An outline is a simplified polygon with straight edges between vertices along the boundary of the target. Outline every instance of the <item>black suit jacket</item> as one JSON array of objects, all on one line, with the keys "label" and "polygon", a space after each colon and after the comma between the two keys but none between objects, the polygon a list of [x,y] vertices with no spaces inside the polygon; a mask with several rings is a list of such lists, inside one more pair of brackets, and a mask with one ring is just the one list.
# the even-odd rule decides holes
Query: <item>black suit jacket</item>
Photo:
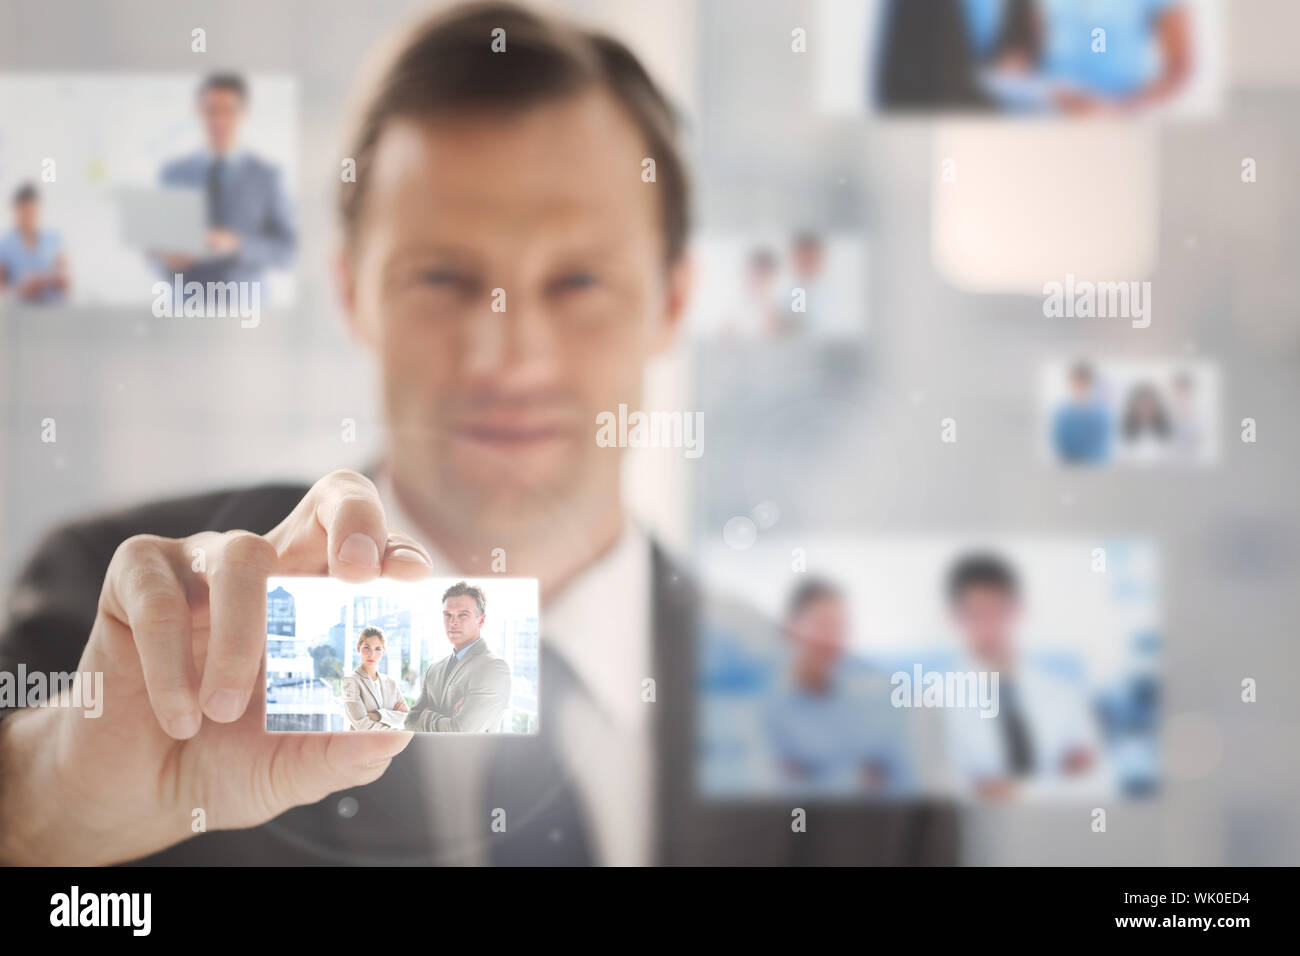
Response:
[{"label": "black suit jacket", "polygon": [[[802,800],[797,803],[807,811],[807,832],[792,833],[790,804],[703,801],[695,794],[697,690],[694,669],[697,629],[708,603],[691,577],[656,546],[652,558],[653,653],[656,685],[655,736],[657,795],[655,861],[667,865],[698,864],[785,865],[794,864],[899,865],[956,863],[957,848],[955,809],[939,802],[845,804]],[[48,536],[15,585],[9,618],[0,639],[0,670],[14,670],[21,661],[31,670],[74,671],[91,629],[105,572],[116,548],[124,539],[144,532],[178,539],[201,530],[267,532],[284,518],[309,489],[296,485],[268,485],[156,503],[64,526]],[[423,775],[411,746],[374,783],[296,808],[257,828],[203,833],[140,862],[161,864],[240,865],[419,864],[433,862],[431,823],[421,796]],[[360,809],[356,818],[339,814],[339,801],[354,796]]]}]

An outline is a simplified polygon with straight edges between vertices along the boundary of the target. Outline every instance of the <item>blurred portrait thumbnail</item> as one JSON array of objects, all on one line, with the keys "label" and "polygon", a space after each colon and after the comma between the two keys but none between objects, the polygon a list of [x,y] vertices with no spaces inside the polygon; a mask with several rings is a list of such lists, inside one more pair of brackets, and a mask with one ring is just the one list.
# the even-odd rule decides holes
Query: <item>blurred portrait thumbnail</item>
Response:
[{"label": "blurred portrait thumbnail", "polygon": [[1217,462],[1219,451],[1220,389],[1217,367],[1207,360],[1077,359],[1045,363],[1040,384],[1041,418],[1047,456],[1058,464],[1070,466],[1206,466]]},{"label": "blurred portrait thumbnail", "polygon": [[12,200],[12,228],[0,235],[0,294],[6,294],[18,302],[40,304],[63,301],[69,288],[70,278],[62,240],[58,232],[44,224],[40,194],[34,183],[24,183],[14,192]]},{"label": "blurred portrait thumbnail", "polygon": [[722,622],[710,628],[701,666],[700,781],[706,796],[870,800],[920,794],[972,801],[1051,802],[1149,794],[1158,787],[1159,607],[1155,548],[1143,540],[1118,538],[995,538],[985,541],[927,537],[894,537],[867,542],[831,537],[802,538],[798,545],[817,560],[817,573],[790,571],[791,538],[773,538],[744,549],[709,549],[708,575],[720,590],[759,607],[780,622],[767,637]]}]

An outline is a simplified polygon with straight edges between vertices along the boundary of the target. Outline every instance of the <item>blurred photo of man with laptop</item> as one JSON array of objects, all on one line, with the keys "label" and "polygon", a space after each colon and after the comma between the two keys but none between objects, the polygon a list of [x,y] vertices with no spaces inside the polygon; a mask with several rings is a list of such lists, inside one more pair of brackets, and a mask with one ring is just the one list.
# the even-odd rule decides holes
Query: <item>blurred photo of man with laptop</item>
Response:
[{"label": "blurred photo of man with laptop", "polygon": [[291,264],[295,247],[295,227],[292,206],[279,168],[242,146],[241,135],[249,105],[250,91],[244,78],[236,73],[212,73],[203,80],[196,94],[196,108],[206,145],[196,153],[167,162],[158,177],[163,187],[195,190],[201,194],[207,230],[203,238],[206,252],[200,255],[191,250],[157,249],[152,252],[166,276],[182,273],[185,282],[259,281],[267,267],[285,268]]}]

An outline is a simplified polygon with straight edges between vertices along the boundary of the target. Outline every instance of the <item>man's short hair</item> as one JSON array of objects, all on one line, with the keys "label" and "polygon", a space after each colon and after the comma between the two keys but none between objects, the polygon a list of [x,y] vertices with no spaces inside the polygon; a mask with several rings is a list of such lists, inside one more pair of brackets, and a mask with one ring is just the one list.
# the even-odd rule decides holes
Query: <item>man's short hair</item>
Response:
[{"label": "man's short hair", "polygon": [[[345,155],[355,160],[356,181],[341,184],[339,208],[346,241],[352,242],[360,224],[370,163],[381,134],[392,120],[460,113],[470,115],[487,110],[510,114],[596,88],[607,90],[627,112],[645,139],[646,154],[655,159],[666,260],[672,264],[684,252],[689,224],[689,183],[678,145],[678,118],[671,104],[626,45],[605,34],[506,2],[478,2],[458,6],[417,25],[406,37],[364,103]],[[505,32],[506,52],[492,52],[493,31],[499,28]]]},{"label": "man's short hair", "polygon": [[231,72],[216,72],[206,76],[201,83],[195,96],[200,99],[209,92],[215,90],[221,90],[235,93],[243,104],[247,104],[249,97],[248,85],[245,79],[239,74]]},{"label": "man's short hair", "polygon": [[797,586],[791,594],[787,602],[786,611],[786,621],[792,620],[802,613],[805,609],[817,601],[825,599],[838,600],[842,599],[843,595],[841,590],[831,582],[818,578],[808,578]]},{"label": "man's short hair", "polygon": [[1069,377],[1072,382],[1081,382],[1085,384],[1090,384],[1093,379],[1093,371],[1091,367],[1087,362],[1079,361],[1073,364],[1070,369]]},{"label": "man's short hair", "polygon": [[482,589],[477,586],[473,586],[462,580],[454,584],[445,591],[441,601],[446,602],[448,598],[465,595],[471,596],[475,600],[480,617],[485,614],[486,604],[486,598]]},{"label": "man's short hair", "polygon": [[12,205],[17,205],[37,200],[39,196],[36,186],[31,183],[23,183],[15,191],[12,198]]},{"label": "man's short hair", "polygon": [[999,556],[991,553],[970,554],[961,558],[950,569],[946,588],[949,605],[956,605],[969,589],[977,587],[990,588],[1004,592],[1008,596],[1014,598],[1019,595],[1019,583],[1015,572],[1009,563]]}]

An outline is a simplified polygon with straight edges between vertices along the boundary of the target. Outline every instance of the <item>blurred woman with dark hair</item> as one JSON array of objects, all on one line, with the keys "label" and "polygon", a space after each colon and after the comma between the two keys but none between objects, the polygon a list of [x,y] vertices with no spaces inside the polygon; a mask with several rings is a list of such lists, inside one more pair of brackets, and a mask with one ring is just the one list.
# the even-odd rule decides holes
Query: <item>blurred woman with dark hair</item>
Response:
[{"label": "blurred woman with dark hair", "polygon": [[1134,386],[1127,397],[1122,420],[1121,432],[1127,456],[1135,461],[1150,461],[1162,458],[1168,454],[1171,429],[1169,414],[1159,393],[1152,384],[1144,382]]}]

